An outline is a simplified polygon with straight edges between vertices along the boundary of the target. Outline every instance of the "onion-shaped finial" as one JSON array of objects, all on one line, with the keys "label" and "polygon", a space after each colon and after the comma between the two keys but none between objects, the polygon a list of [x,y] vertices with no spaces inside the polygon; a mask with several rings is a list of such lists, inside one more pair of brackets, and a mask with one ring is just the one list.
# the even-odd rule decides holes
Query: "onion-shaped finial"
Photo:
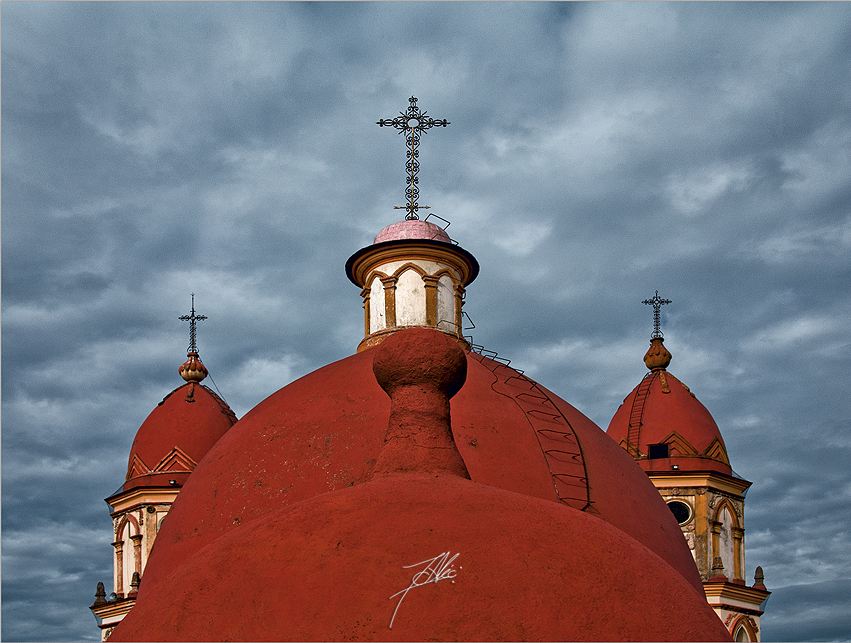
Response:
[{"label": "onion-shaped finial", "polygon": [[659,337],[655,337],[651,339],[650,347],[644,357],[644,361],[648,369],[652,371],[661,370],[665,370],[670,363],[672,358],[671,354],[663,343],[663,338]]},{"label": "onion-shaped finial", "polygon": [[187,354],[188,360],[178,368],[180,376],[188,382],[200,382],[206,378],[208,371],[201,361],[197,352],[191,352]]}]

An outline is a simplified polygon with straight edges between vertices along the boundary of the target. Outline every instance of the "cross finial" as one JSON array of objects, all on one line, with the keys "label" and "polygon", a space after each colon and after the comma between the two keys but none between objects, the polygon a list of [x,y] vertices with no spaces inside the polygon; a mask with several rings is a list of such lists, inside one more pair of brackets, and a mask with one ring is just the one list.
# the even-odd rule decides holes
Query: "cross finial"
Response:
[{"label": "cross finial", "polygon": [[179,320],[190,322],[190,344],[188,349],[188,353],[197,353],[196,338],[196,322],[204,320],[208,317],[201,315],[196,315],[194,307],[194,293],[191,293],[192,300],[191,313],[190,315],[186,315],[179,317]]},{"label": "cross finial", "polygon": [[417,105],[417,98],[412,96],[409,100],[410,105],[405,112],[400,112],[400,116],[390,119],[382,119],[375,123],[382,127],[385,126],[397,128],[401,134],[404,130],[408,147],[406,168],[408,172],[406,195],[408,203],[406,206],[396,206],[396,209],[407,209],[406,220],[419,219],[417,209],[429,209],[429,206],[418,206],[419,191],[417,186],[418,182],[417,174],[419,169],[418,156],[418,149],[420,135],[426,133],[431,127],[444,127],[451,123],[447,120],[436,120],[427,116],[426,112],[421,112]]},{"label": "cross finial", "polygon": [[662,305],[671,303],[671,300],[660,298],[657,290],[653,298],[645,300],[641,303],[645,304],[652,305],[654,310],[654,330],[650,338],[662,338],[663,336],[660,327],[660,309]]}]

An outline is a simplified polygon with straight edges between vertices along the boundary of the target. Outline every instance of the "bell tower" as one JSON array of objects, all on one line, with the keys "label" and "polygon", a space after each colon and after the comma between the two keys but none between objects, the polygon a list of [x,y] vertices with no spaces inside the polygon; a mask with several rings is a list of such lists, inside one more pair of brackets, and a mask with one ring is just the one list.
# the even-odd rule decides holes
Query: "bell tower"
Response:
[{"label": "bell tower", "polygon": [[236,416],[223,399],[201,383],[208,375],[208,371],[200,359],[196,343],[196,323],[208,318],[195,312],[193,293],[191,313],[178,319],[190,322],[190,342],[186,361],[177,370],[185,382],[162,400],[139,428],[131,448],[125,481],[114,493],[105,499],[110,508],[113,534],[113,591],[107,594],[103,581],[98,583],[94,602],[90,607],[99,621],[102,641],[106,641],[112,631],[133,607],[149,556],[160,528],[185,482],[197,464],[218,439],[236,422]]},{"label": "bell tower", "polygon": [[607,431],[642,467],[667,504],[679,524],[700,573],[707,600],[736,641],[760,641],[761,607],[770,594],[765,588],[763,570],[757,566],[753,586],[748,586],[745,580],[744,509],[746,492],[752,483],[740,477],[732,470],[723,438],[712,416],[688,387],[667,371],[673,356],[665,346],[660,326],[660,307],[672,302],[660,298],[657,291],[654,297],[641,302],[654,307],[654,328],[644,360],[649,371],[616,412]]}]

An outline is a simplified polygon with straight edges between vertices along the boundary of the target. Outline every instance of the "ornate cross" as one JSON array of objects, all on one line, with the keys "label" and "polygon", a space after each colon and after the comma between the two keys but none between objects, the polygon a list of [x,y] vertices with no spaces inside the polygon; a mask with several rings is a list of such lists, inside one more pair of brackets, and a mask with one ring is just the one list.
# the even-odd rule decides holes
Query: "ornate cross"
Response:
[{"label": "ornate cross", "polygon": [[191,314],[179,317],[179,320],[190,322],[190,344],[188,349],[188,353],[197,353],[196,338],[196,322],[204,320],[208,317],[201,315],[196,315],[194,308],[194,293],[191,293],[192,301]]},{"label": "ornate cross", "polygon": [[657,290],[653,298],[645,300],[641,303],[645,304],[652,305],[654,310],[654,330],[650,338],[662,338],[663,336],[660,327],[660,309],[662,305],[671,303],[671,300],[660,298]]},{"label": "ornate cross", "polygon": [[400,134],[404,131],[406,135],[406,141],[408,145],[406,168],[408,172],[406,195],[408,202],[407,206],[396,206],[395,209],[407,209],[406,220],[419,219],[417,209],[429,209],[429,206],[418,206],[418,199],[419,194],[417,173],[419,169],[418,156],[418,147],[421,134],[425,134],[431,127],[444,127],[451,123],[446,120],[435,120],[419,110],[416,96],[409,99],[410,104],[406,112],[400,112],[400,116],[393,119],[382,119],[375,123],[382,127],[386,126],[398,129]]}]

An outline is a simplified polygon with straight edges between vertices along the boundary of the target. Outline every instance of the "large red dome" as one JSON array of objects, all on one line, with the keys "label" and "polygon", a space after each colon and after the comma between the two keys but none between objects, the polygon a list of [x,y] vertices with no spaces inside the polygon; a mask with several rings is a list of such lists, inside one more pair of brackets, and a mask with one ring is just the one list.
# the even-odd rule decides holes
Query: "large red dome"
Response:
[{"label": "large red dome", "polygon": [[581,511],[452,476],[408,475],[379,479],[291,505],[285,505],[202,548],[159,585],[155,595],[142,596],[109,640],[685,640],[689,641],[730,640],[727,631],[701,595],[664,561],[618,529]]},{"label": "large red dome", "polygon": [[[179,496],[158,537],[134,607],[113,633],[112,639],[371,640],[543,639],[548,640],[724,640],[727,633],[704,599],[696,569],[674,520],[647,478],[631,459],[583,415],[515,370],[463,351],[455,339],[437,330],[411,329],[395,332],[379,346],[321,369],[274,394],[238,423],[204,458]],[[415,590],[396,629],[391,629],[403,599]]]},{"label": "large red dome", "polygon": [[[373,348],[322,368],[277,391],[244,416],[209,452],[182,489],[156,540],[140,591],[142,597],[193,553],[224,535],[289,504],[369,481],[385,435],[391,405],[372,374]],[[700,577],[677,524],[649,480],[624,451],[575,408],[511,368],[469,352],[466,383],[452,401],[451,418],[455,442],[473,481],[572,507],[603,519],[640,542],[677,569],[696,589],[701,587]]]}]

